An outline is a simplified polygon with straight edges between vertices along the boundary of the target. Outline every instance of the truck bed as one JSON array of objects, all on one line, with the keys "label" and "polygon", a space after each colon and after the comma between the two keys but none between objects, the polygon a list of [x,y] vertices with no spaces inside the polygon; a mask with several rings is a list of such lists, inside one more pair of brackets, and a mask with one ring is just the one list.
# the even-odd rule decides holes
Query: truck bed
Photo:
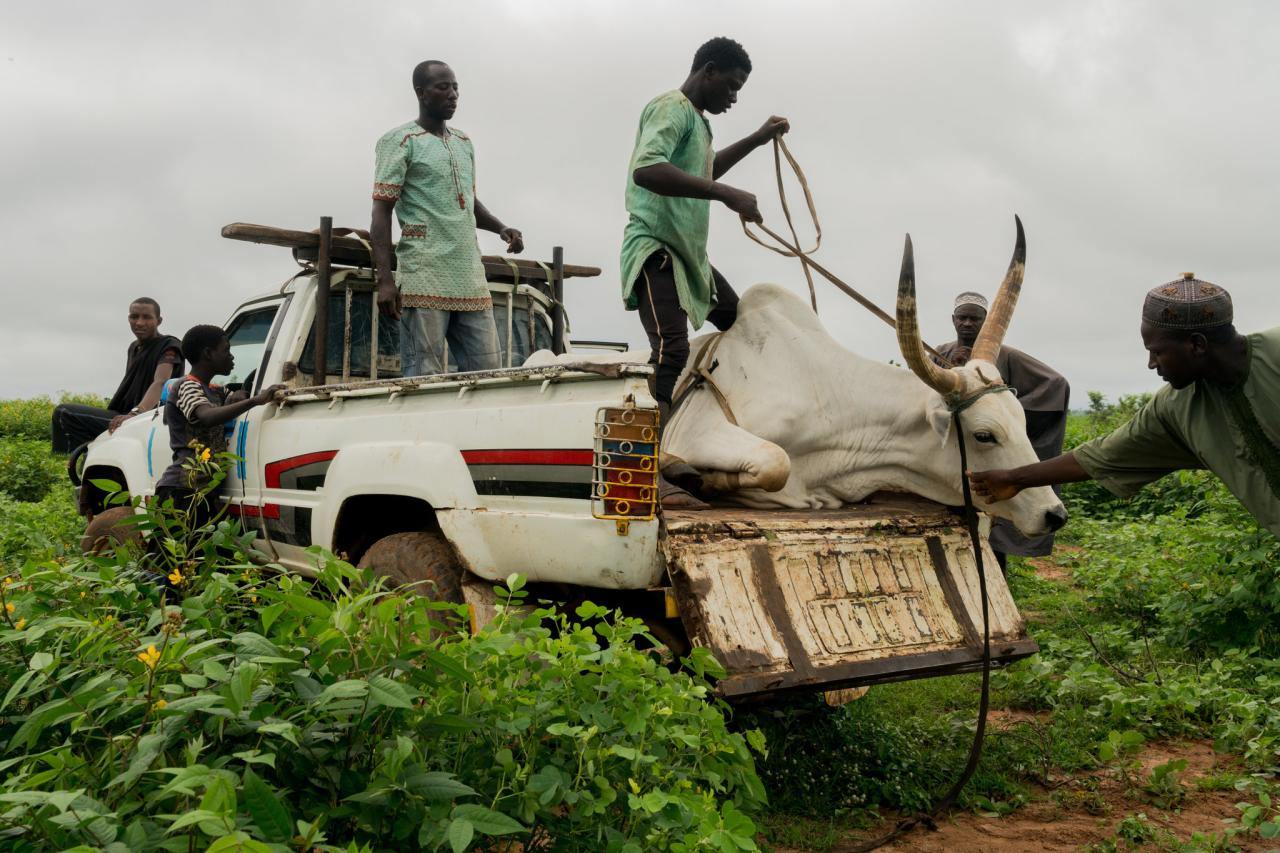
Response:
[{"label": "truck bed", "polygon": [[732,531],[744,525],[773,529],[812,529],[826,526],[843,528],[853,525],[889,525],[904,531],[935,526],[943,520],[962,527],[963,519],[942,505],[919,497],[904,494],[878,493],[866,501],[831,509],[756,509],[727,505],[717,505],[708,510],[663,510],[664,523],[670,533],[682,535],[710,535]]},{"label": "truck bed", "polygon": [[[699,512],[664,512],[664,547],[686,630],[694,643],[710,648],[729,672],[717,688],[726,697],[808,688],[849,686],[976,669],[982,662],[982,614],[976,562],[961,518],[946,507],[912,496],[878,495],[868,502],[832,510],[754,510],[722,506]],[[1029,637],[991,551],[984,541],[993,661],[999,666],[1039,650]]]}]

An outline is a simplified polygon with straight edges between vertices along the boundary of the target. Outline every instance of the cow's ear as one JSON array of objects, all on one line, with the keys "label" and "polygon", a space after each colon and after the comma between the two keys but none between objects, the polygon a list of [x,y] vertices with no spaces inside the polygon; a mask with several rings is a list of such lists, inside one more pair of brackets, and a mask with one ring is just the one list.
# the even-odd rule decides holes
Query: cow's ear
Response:
[{"label": "cow's ear", "polygon": [[927,412],[928,421],[935,432],[939,435],[941,444],[945,445],[949,437],[953,420],[951,414],[940,398],[935,396],[928,405]]}]

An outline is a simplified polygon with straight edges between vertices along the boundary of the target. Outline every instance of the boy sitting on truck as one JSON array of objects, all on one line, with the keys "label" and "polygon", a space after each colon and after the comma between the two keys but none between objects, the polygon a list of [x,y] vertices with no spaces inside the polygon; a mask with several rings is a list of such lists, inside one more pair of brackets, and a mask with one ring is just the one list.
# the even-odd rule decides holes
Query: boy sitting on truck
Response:
[{"label": "boy sitting on truck", "polygon": [[230,373],[235,366],[229,338],[220,326],[198,325],[189,329],[182,339],[182,350],[191,364],[191,372],[169,384],[163,419],[168,427],[174,460],[156,483],[156,502],[162,506],[170,502],[174,508],[186,512],[190,530],[198,530],[214,519],[213,493],[215,489],[216,457],[227,449],[227,438],[233,421],[241,414],[256,406],[270,402],[283,385],[272,385],[251,398],[241,390],[230,395],[222,386],[212,384],[213,377]]}]

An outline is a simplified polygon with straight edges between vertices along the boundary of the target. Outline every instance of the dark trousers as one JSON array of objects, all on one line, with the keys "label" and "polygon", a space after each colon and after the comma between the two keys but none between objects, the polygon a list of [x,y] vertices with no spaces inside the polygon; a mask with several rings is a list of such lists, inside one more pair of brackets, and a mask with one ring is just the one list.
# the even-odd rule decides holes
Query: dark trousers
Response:
[{"label": "dark trousers", "polygon": [[119,414],[110,410],[79,404],[60,404],[53,409],[51,428],[51,444],[54,452],[67,453],[92,440],[107,429],[111,420]]},{"label": "dark trousers", "polygon": [[[689,352],[688,317],[679,300],[672,263],[666,251],[658,251],[649,256],[634,287],[641,321],[652,347],[649,363],[655,366],[654,396],[661,403],[670,404],[678,378],[687,363]],[[739,298],[727,281],[718,271],[712,268],[716,301],[707,319],[718,329],[724,331],[730,328],[736,318]]]}]

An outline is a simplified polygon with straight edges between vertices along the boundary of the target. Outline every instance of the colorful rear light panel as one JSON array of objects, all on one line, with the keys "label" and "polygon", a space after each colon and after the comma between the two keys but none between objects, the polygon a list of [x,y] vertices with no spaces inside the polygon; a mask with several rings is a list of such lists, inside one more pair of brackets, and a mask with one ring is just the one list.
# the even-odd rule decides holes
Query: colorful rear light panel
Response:
[{"label": "colorful rear light panel", "polygon": [[650,519],[654,517],[658,500],[657,476],[659,419],[657,410],[632,408],[610,408],[599,410],[596,417],[592,491],[594,517],[609,519]]}]

